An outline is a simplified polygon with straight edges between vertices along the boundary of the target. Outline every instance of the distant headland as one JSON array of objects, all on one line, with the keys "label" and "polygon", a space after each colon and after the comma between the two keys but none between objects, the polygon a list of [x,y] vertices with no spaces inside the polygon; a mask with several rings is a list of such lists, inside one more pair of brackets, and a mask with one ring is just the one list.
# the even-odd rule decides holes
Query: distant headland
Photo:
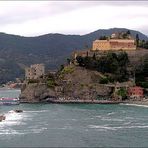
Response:
[{"label": "distant headland", "polygon": [[139,101],[148,99],[147,91],[148,85],[147,77],[148,69],[148,53],[147,46],[148,42],[140,39],[138,33],[135,38],[131,34],[129,30],[122,32],[116,32],[108,36],[102,36],[97,40],[93,40],[91,48],[87,47],[84,51],[79,50],[72,52],[66,63],[62,65],[57,71],[51,71],[45,72],[44,64],[38,64],[32,65],[28,68],[25,69],[25,79],[21,90],[22,92],[20,96],[21,102],[32,103],[42,102],[49,103],[115,103]]}]

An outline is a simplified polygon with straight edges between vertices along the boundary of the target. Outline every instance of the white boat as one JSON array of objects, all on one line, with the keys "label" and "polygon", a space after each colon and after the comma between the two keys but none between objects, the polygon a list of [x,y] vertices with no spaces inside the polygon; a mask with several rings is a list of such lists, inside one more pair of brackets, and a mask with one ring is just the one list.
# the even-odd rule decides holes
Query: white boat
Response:
[{"label": "white boat", "polygon": [[11,98],[3,97],[1,98],[0,99],[0,105],[18,105],[20,103],[19,98]]}]

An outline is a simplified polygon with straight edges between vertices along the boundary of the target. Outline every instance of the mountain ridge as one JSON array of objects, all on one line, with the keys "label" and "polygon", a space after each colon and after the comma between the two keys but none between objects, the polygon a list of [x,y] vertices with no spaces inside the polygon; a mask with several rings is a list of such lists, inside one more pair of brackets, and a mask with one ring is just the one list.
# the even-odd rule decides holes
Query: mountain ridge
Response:
[{"label": "mountain ridge", "polygon": [[0,33],[0,69],[1,67],[0,74],[0,83],[4,83],[8,81],[13,80],[17,77],[23,77],[24,75],[24,69],[19,65],[23,65],[23,67],[28,66],[31,64],[41,63],[45,63],[46,69],[57,69],[60,65],[64,63],[74,50],[79,50],[87,48],[85,47],[91,48],[92,44],[93,41],[103,35],[110,35],[114,32],[118,32],[130,30],[131,33],[135,38],[136,34],[139,34],[139,38],[142,39],[148,40],[148,37],[142,33],[141,33],[137,31],[124,28],[112,28],[110,29],[103,29],[105,30],[100,29],[90,33],[83,35],[68,35],[57,33],[51,33],[34,37],[26,37],[22,36],[3,33]]}]

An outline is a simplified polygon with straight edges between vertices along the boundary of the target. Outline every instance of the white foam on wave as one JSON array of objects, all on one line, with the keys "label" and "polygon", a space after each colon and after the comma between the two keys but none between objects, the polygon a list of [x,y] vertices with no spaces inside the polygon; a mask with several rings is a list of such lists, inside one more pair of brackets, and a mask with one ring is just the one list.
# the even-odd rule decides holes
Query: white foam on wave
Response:
[{"label": "white foam on wave", "polygon": [[144,107],[148,108],[148,105],[144,105],[136,104],[131,104],[125,103],[127,104],[122,104],[122,105],[135,106],[140,107]]},{"label": "white foam on wave", "polygon": [[111,112],[106,115],[110,115],[108,116],[113,115],[116,114],[114,113],[116,112]]},{"label": "white foam on wave", "polygon": [[47,130],[47,128],[43,127],[41,128],[37,128],[31,129],[27,132],[32,133],[40,133],[44,131],[45,130]]},{"label": "white foam on wave", "polygon": [[145,126],[139,125],[140,126],[136,125],[132,125],[134,126],[126,126],[114,127],[116,129],[127,129],[140,128],[148,128],[148,125],[143,125]]},{"label": "white foam on wave", "polygon": [[22,115],[18,113],[12,112],[8,113],[5,114],[6,118],[6,122],[8,120],[18,120],[22,119]]},{"label": "white foam on wave", "polygon": [[130,122],[126,122],[122,124],[124,125],[128,125],[132,123],[133,122],[128,121]]},{"label": "white foam on wave", "polygon": [[97,116],[94,117],[101,118],[102,118],[102,116],[99,115]]},{"label": "white foam on wave", "polygon": [[4,130],[0,130],[0,135],[20,135],[24,134],[24,133],[14,130],[10,129],[6,129]]},{"label": "white foam on wave", "polygon": [[10,128],[4,129],[0,129],[0,135],[21,135],[30,134],[35,133],[33,134],[41,133],[46,130],[48,129],[44,127],[41,128],[35,128],[24,130],[14,130]]},{"label": "white foam on wave", "polygon": [[112,127],[111,127],[103,125],[90,125],[87,127],[95,129],[99,129],[112,130],[116,130]]},{"label": "white foam on wave", "polygon": [[48,112],[50,110],[41,110],[37,111],[23,111],[27,113],[28,112],[33,113],[44,112]]},{"label": "white foam on wave", "polygon": [[9,111],[9,112],[5,114],[6,119],[1,122],[0,123],[0,127],[9,126],[17,125],[24,124],[26,124],[22,122],[23,118],[23,114],[21,113],[17,113],[13,111]]},{"label": "white foam on wave", "polygon": [[90,125],[87,127],[95,129],[100,129],[111,130],[124,129],[129,129],[140,128],[144,129],[142,128],[148,128],[148,125],[145,125],[141,126],[143,125],[139,125],[125,126],[120,126],[114,127],[102,125]]},{"label": "white foam on wave", "polygon": [[100,120],[107,121],[115,121],[120,122],[125,121],[123,119],[113,118],[108,118],[104,117]]},{"label": "white foam on wave", "polygon": [[54,130],[52,129],[57,130],[71,130],[72,128],[72,126],[66,126],[62,127],[50,128],[51,129]]}]

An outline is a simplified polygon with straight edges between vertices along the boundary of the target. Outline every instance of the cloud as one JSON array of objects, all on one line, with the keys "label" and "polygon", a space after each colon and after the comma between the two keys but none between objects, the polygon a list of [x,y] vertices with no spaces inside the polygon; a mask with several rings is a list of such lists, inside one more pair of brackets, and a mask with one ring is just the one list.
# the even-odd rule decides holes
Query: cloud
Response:
[{"label": "cloud", "polygon": [[131,29],[138,29],[144,31],[148,35],[148,30],[146,27],[148,23],[148,2],[146,1],[87,1],[11,1],[0,1],[0,31],[3,32],[22,35],[29,36],[33,36],[42,34],[53,33],[77,34],[84,34],[99,29],[105,29],[115,27],[125,27]]}]

